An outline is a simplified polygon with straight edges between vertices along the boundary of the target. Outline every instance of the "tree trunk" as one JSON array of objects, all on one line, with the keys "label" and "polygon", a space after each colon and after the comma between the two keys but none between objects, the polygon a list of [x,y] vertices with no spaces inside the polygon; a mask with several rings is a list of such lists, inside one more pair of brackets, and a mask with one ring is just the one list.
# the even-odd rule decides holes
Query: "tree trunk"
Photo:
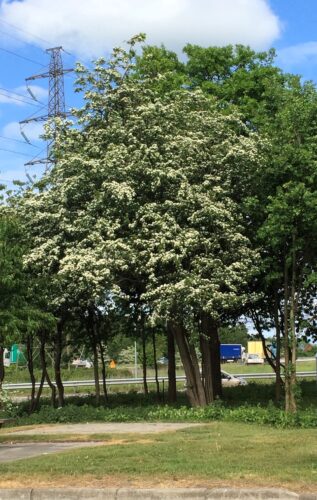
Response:
[{"label": "tree trunk", "polygon": [[218,397],[220,399],[223,395],[222,388],[221,367],[220,348],[220,344],[218,328],[218,324],[210,318],[210,326],[211,348],[211,359],[213,394],[214,399]]},{"label": "tree trunk", "polygon": [[2,346],[0,346],[0,389],[2,388],[2,384],[5,376],[4,357],[4,347]]},{"label": "tree trunk", "polygon": [[32,411],[36,411],[39,407],[40,400],[44,384],[45,380],[45,372],[42,370],[41,378],[39,387],[37,393],[33,408],[32,407]]},{"label": "tree trunk", "polygon": [[99,405],[100,403],[100,391],[99,372],[99,368],[98,353],[96,339],[92,339],[93,360],[94,377],[95,387],[95,392],[96,404]]},{"label": "tree trunk", "polygon": [[276,403],[279,403],[281,398],[281,393],[283,382],[281,376],[281,330],[279,318],[279,313],[277,293],[276,294],[274,304],[274,320],[276,335],[276,349],[275,370],[276,376],[275,393],[275,397]]},{"label": "tree trunk", "polygon": [[102,366],[102,381],[105,404],[106,403],[108,402],[108,397],[106,381],[106,366],[104,354],[104,349],[101,341],[99,339],[99,348]]},{"label": "tree trunk", "polygon": [[144,395],[148,395],[147,373],[147,367],[146,346],[146,339],[145,332],[144,317],[142,313],[141,314],[141,328],[142,348],[142,365],[143,377],[143,381]]},{"label": "tree trunk", "polygon": [[252,317],[254,325],[260,337],[262,344],[263,351],[267,362],[272,368],[276,375],[276,401],[279,401],[281,388],[283,386],[283,382],[281,376],[280,350],[280,332],[281,332],[279,319],[278,314],[278,303],[276,302],[274,306],[274,320],[276,332],[277,342],[276,358],[273,360],[269,355],[268,349],[266,345],[266,341],[258,316],[256,312],[254,312]]},{"label": "tree trunk", "polygon": [[57,388],[58,394],[58,406],[63,407],[65,403],[64,396],[64,388],[61,375],[61,367],[62,345],[63,321],[61,319],[57,325],[55,340],[55,351],[54,364],[55,380]]},{"label": "tree trunk", "polygon": [[294,413],[297,409],[295,391],[296,393],[296,386],[297,382],[296,375],[296,352],[297,348],[296,329],[295,325],[296,317],[296,262],[295,239],[295,234],[293,231],[292,246],[292,269],[291,286],[290,309],[290,346],[291,350],[290,369],[290,395],[289,410]]},{"label": "tree trunk", "polygon": [[218,333],[218,327],[216,323],[209,314],[202,312],[201,315],[201,330],[200,341],[202,357],[202,362],[204,378],[204,384],[207,402],[208,403],[213,402],[216,397],[221,397],[222,395],[221,373],[220,354],[220,343]]},{"label": "tree trunk", "polygon": [[167,324],[167,332],[168,354],[168,403],[175,403],[177,399],[176,376],[176,372],[175,349],[175,343],[172,328],[169,321]]},{"label": "tree trunk", "polygon": [[155,377],[156,387],[157,399],[160,400],[160,390],[158,376],[157,356],[156,349],[156,342],[155,331],[153,327],[152,334],[153,352],[154,363]]},{"label": "tree trunk", "polygon": [[207,403],[204,389],[200,375],[199,367],[194,348],[188,341],[185,329],[182,325],[176,323],[172,323],[172,327],[175,339],[177,343],[185,373],[187,381],[187,395],[192,406],[206,406]]},{"label": "tree trunk", "polygon": [[88,308],[88,313],[87,332],[90,339],[91,346],[93,354],[93,368],[94,374],[95,392],[96,404],[99,405],[100,403],[100,391],[99,372],[99,368],[98,351],[97,347],[98,339],[96,327],[96,322],[94,306]]},{"label": "tree trunk", "polygon": [[288,271],[287,258],[285,254],[284,271],[284,346],[285,368],[285,411],[288,412],[290,411],[290,374],[289,351],[289,328],[288,303],[289,299],[288,286],[289,286],[288,281]]},{"label": "tree trunk", "polygon": [[27,357],[27,364],[31,382],[31,398],[30,402],[29,413],[32,413],[34,409],[35,404],[36,386],[36,380],[34,375],[33,354],[33,340],[32,335],[27,335],[26,343]]},{"label": "tree trunk", "polygon": [[202,378],[205,392],[206,400],[207,404],[213,402],[214,398],[212,368],[212,363],[211,356],[212,358],[211,349],[211,345],[210,334],[208,326],[208,319],[206,314],[202,313],[201,316],[201,321],[200,346],[202,357]]},{"label": "tree trunk", "polygon": [[[51,398],[52,406],[56,408],[56,387],[51,381],[50,377],[48,373],[47,366],[45,350],[45,334],[43,331],[40,336],[40,359],[42,371],[42,377],[43,379],[43,374],[51,390]],[[38,391],[37,400],[37,406],[38,408],[39,400],[41,395],[42,389]]]}]

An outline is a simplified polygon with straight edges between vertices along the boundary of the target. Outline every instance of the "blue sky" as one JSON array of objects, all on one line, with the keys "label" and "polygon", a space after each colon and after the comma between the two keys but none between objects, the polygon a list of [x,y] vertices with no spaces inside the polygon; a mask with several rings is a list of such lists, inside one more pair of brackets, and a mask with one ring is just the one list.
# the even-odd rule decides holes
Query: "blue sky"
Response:
[{"label": "blue sky", "polygon": [[[76,60],[88,61],[106,53],[114,46],[141,31],[146,32],[150,43],[163,43],[168,47],[180,53],[181,49],[187,42],[200,44],[204,46],[232,43],[245,43],[259,50],[276,47],[278,54],[277,62],[283,69],[301,74],[306,79],[317,81],[317,0],[88,0],[0,0],[0,61],[2,69],[0,80],[0,181],[10,181],[17,178],[24,180],[27,172],[31,175],[40,175],[42,167],[36,166],[25,168],[24,163],[37,155],[45,156],[45,144],[38,139],[39,127],[34,125],[25,126],[23,130],[33,144],[25,144],[19,130],[18,122],[32,115],[46,114],[45,108],[40,110],[47,101],[47,80],[32,81],[32,90],[42,104],[32,100],[25,87],[25,77],[46,71],[49,58],[45,51],[49,46],[63,45],[71,55],[64,53],[64,67],[72,67]],[[66,106],[75,106],[80,104],[77,96],[72,93],[73,75],[65,78]]]}]

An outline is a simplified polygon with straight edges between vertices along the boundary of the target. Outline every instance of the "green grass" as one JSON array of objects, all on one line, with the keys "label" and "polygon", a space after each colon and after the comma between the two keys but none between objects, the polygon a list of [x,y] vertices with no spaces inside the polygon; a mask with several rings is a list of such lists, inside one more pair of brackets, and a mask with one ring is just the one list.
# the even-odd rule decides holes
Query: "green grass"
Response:
[{"label": "green grass", "polygon": [[[227,372],[233,374],[237,374],[237,373],[241,374],[262,373],[272,373],[273,371],[270,365],[265,363],[264,365],[248,365],[237,363],[222,363],[222,369]],[[307,371],[316,371],[316,362],[312,360],[308,361],[301,361],[297,363],[296,367],[298,372]]]},{"label": "green grass", "polygon": [[[17,367],[12,365],[5,369],[5,378],[4,383],[16,383],[29,382],[30,380],[29,373],[26,367]],[[71,367],[70,369],[66,368],[62,368],[62,378],[64,381],[75,380],[93,380],[94,376],[93,372],[93,368],[85,369],[87,368],[77,368]],[[113,369],[108,369],[107,376],[113,378],[124,378],[133,377],[133,373],[130,369],[123,366]],[[41,369],[35,369],[34,372],[36,380],[40,380],[41,376]],[[53,381],[55,376],[53,371],[50,367],[48,371],[51,378]]]},{"label": "green grass", "polygon": [[144,481],[150,483],[185,481],[202,485],[221,480],[222,484],[241,483],[251,486],[262,485],[273,487],[280,485],[295,489],[311,490],[317,488],[317,432],[305,429],[281,430],[235,423],[216,422],[205,426],[175,432],[135,437],[131,441],[124,435],[125,443],[115,445],[69,451],[60,454],[19,461],[0,465],[0,473],[2,485],[6,481],[23,481],[27,478],[54,481],[58,484],[63,484],[61,478],[70,477],[74,484],[83,484],[86,476],[87,485],[106,478],[117,478],[122,481]]}]

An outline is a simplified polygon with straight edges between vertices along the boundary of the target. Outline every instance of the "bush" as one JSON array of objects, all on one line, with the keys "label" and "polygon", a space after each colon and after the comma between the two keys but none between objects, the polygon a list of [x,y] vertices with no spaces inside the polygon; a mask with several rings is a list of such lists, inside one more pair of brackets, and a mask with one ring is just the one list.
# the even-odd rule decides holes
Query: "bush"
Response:
[{"label": "bush", "polygon": [[0,417],[10,417],[14,415],[15,413],[16,405],[14,405],[11,399],[6,391],[2,389],[0,389]]},{"label": "bush", "polygon": [[17,421],[18,425],[39,424],[89,422],[127,422],[150,421],[189,422],[208,422],[217,420],[239,422],[253,424],[268,425],[280,428],[289,428],[293,427],[312,428],[317,427],[317,413],[313,407],[293,414],[287,414],[282,410],[270,405],[266,408],[245,404],[238,407],[229,407],[219,400],[215,403],[203,408],[192,408],[187,406],[173,407],[165,405],[140,405],[132,407],[128,406],[106,407],[97,407],[85,403],[80,405],[68,404],[63,408],[55,409],[46,404],[41,406],[38,412],[28,415],[25,410],[21,411]]}]

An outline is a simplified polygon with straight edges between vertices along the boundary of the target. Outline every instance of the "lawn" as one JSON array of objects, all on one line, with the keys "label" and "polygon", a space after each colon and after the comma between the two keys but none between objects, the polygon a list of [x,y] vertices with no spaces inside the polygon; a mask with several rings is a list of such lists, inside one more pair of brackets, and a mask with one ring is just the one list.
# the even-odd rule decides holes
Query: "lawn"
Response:
[{"label": "lawn", "polygon": [[[210,486],[214,485],[284,487],[294,490],[317,491],[317,431],[309,429],[295,429],[283,430],[230,422],[214,422],[206,425],[175,432],[137,436],[124,435],[118,436],[105,436],[104,446],[71,451],[53,455],[14,462],[0,465],[0,487],[12,484],[23,486],[30,484],[52,484],[80,486],[110,486],[127,484],[135,486]],[[94,436],[95,438],[103,440],[103,436]]]}]

